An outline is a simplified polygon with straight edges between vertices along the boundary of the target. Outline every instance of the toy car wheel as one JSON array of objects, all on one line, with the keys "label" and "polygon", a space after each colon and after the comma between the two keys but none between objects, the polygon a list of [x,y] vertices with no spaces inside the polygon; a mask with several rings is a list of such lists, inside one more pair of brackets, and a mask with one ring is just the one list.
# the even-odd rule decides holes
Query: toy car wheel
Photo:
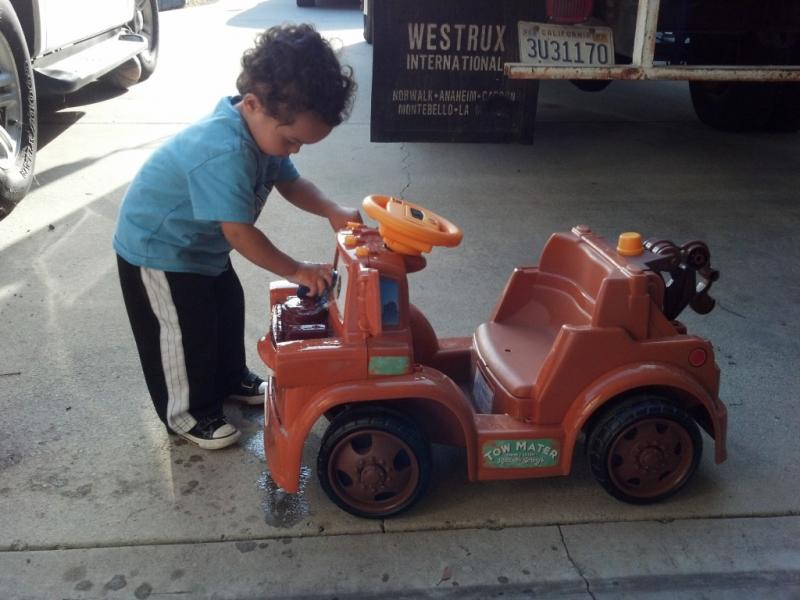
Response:
[{"label": "toy car wheel", "polygon": [[602,418],[590,433],[588,444],[588,458],[593,475],[610,494],[621,500],[635,504],[648,504],[667,498],[683,487],[697,468],[702,450],[702,440],[696,423],[685,411],[660,399],[644,398],[626,404]]},{"label": "toy car wheel", "polygon": [[354,411],[346,411],[331,423],[324,437],[318,457],[318,474],[321,486],[332,501],[347,512],[361,517],[380,518],[396,514],[410,507],[424,494],[430,479],[431,459],[429,443],[417,426],[408,419],[393,413]]}]

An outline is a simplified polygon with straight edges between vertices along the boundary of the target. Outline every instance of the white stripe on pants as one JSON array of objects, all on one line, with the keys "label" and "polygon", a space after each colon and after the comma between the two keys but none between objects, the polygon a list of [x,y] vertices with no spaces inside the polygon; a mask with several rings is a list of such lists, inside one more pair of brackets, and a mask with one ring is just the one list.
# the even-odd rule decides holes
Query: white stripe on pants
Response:
[{"label": "white stripe on pants", "polygon": [[189,383],[182,341],[182,336],[176,308],[173,301],[166,275],[163,271],[141,267],[142,279],[152,309],[160,325],[160,349],[168,395],[168,403],[166,415],[169,427],[177,432],[187,432],[196,424],[196,420],[189,413]]}]

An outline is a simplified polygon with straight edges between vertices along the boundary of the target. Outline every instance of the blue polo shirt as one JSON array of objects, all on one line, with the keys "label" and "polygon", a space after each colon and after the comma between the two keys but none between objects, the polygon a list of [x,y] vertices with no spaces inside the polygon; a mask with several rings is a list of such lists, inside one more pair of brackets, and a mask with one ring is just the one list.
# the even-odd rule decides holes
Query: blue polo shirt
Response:
[{"label": "blue polo shirt", "polygon": [[158,270],[217,275],[226,270],[231,249],[221,230],[220,222],[255,223],[274,184],[297,179],[299,174],[289,158],[266,155],[259,150],[235,104],[240,97],[226,97],[220,101],[211,115],[185,129],[154,152],[134,178],[122,202],[113,241],[114,250],[129,263]]}]

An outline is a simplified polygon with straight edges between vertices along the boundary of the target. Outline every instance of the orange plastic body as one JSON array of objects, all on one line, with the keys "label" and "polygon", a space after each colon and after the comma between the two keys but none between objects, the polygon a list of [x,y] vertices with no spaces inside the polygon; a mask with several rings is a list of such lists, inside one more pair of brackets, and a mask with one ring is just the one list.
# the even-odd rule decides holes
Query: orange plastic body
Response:
[{"label": "orange plastic body", "polygon": [[727,410],[718,397],[719,373],[709,341],[689,334],[679,322],[666,320],[661,308],[665,284],[658,274],[644,267],[650,251],[626,257],[584,226],[553,235],[544,248],[538,266],[515,268],[488,321],[479,326],[471,337],[438,339],[424,315],[409,302],[407,274],[425,267],[423,258],[398,254],[386,247],[378,231],[356,224],[338,234],[335,262],[340,278],[327,307],[325,334],[321,337],[280,341],[276,330],[276,312],[295,292],[295,286],[284,281],[271,285],[272,328],[258,343],[259,354],[273,372],[265,408],[265,449],[273,478],[285,490],[296,493],[305,439],[318,418],[347,404],[376,403],[404,411],[415,420],[433,442],[465,447],[469,480],[493,480],[565,475],[570,472],[576,439],[597,410],[632,393],[651,391],[671,398],[691,414],[715,440],[715,461],[726,459]]}]

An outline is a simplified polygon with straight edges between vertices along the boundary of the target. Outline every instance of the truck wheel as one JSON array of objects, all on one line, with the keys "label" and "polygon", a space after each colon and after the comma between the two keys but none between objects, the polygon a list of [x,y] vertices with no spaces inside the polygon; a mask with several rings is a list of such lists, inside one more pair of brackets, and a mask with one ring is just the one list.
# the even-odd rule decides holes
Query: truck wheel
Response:
[{"label": "truck wheel", "polygon": [[363,37],[367,44],[373,44],[374,18],[374,0],[362,0],[363,4]]},{"label": "truck wheel", "polygon": [[779,84],[781,88],[779,97],[769,123],[770,128],[779,131],[794,132],[800,130],[800,83],[784,83]]},{"label": "truck wheel", "polygon": [[700,121],[715,129],[727,131],[747,131],[767,128],[776,106],[782,84],[757,82],[717,82],[691,81],[689,85],[693,106]]},{"label": "truck wheel", "polygon": [[321,486],[331,500],[345,511],[360,517],[381,518],[396,514],[410,507],[424,494],[430,479],[431,465],[430,444],[414,423],[398,414],[377,409],[369,411],[355,409],[343,413],[330,425],[323,439],[317,462],[318,475]]},{"label": "truck wheel", "polygon": [[154,72],[157,62],[159,42],[159,28],[157,0],[136,0],[134,19],[129,24],[129,30],[147,39],[148,48],[102,77],[103,81],[116,88],[123,90],[149,78]]},{"label": "truck wheel", "polygon": [[37,108],[33,72],[27,47],[19,21],[8,0],[0,0],[0,214],[7,211],[26,194],[32,182],[37,142]]},{"label": "truck wheel", "polygon": [[644,397],[627,403],[606,415],[593,427],[588,440],[588,458],[593,475],[610,494],[623,501],[635,504],[648,504],[667,498],[682,488],[696,470],[702,451],[702,441],[697,425],[685,411],[658,398]]},{"label": "truck wheel", "polygon": [[159,13],[157,4],[157,0],[136,0],[136,10],[135,25],[139,27],[134,31],[148,40],[148,49],[137,55],[137,57],[141,65],[142,71],[140,82],[149,78],[155,70],[157,62],[160,36],[159,27]]}]

